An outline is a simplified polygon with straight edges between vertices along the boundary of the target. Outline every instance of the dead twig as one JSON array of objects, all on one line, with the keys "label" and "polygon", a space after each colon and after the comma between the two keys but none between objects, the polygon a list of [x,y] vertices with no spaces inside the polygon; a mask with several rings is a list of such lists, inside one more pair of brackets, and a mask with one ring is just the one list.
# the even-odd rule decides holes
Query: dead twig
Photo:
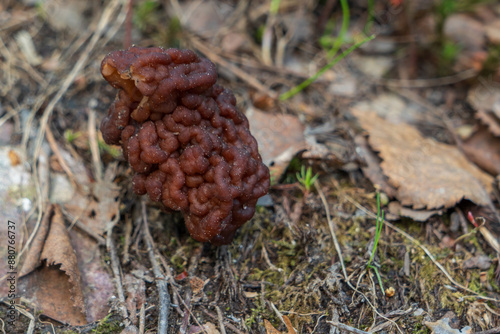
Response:
[{"label": "dead twig", "polygon": [[143,303],[140,310],[139,321],[139,326],[138,333],[140,334],[144,334],[145,326],[145,307]]},{"label": "dead twig", "polygon": [[132,224],[132,220],[127,216],[125,218],[124,239],[124,243],[122,255],[122,263],[127,263],[130,261],[130,257],[129,250],[131,242],[131,236],[133,228]]},{"label": "dead twig", "polygon": [[217,312],[217,316],[219,324],[221,334],[226,334],[226,332],[223,320],[223,316],[222,311],[221,311],[219,306],[215,306]]},{"label": "dead twig", "polygon": [[77,188],[79,188],[79,185],[74,174],[73,173],[66,162],[66,161],[62,156],[61,152],[57,143],[50,128],[51,127],[47,127],[46,132],[46,137],[51,149],[53,152],[59,163],[61,167],[68,176],[72,184]]},{"label": "dead twig", "polygon": [[353,333],[358,334],[370,334],[370,332],[368,332],[361,330],[355,328],[348,325],[343,324],[338,322],[330,321],[327,320],[326,322],[331,325],[343,330]]},{"label": "dead twig", "polygon": [[158,291],[160,308],[159,309],[158,334],[166,334],[168,329],[168,321],[170,305],[170,296],[168,290],[168,283],[157,262],[154,250],[154,243],[151,234],[150,234],[147,216],[145,200],[141,200],[143,223],[143,232],[142,230],[143,239],[147,247],[148,256],[153,267],[153,271],[155,275],[155,279]]},{"label": "dead twig", "polygon": [[[118,259],[116,250],[112,236],[112,232],[113,228],[111,227],[107,232],[107,236],[106,241],[107,249],[110,255],[111,261],[111,266],[114,276],[115,288],[116,286],[119,302],[120,302],[119,306],[118,306],[122,316],[128,321],[128,314],[127,310],[125,306],[125,299],[123,286],[121,276],[121,270]],[[126,326],[129,324],[127,322]]]},{"label": "dead twig", "polygon": [[97,138],[96,125],[96,114],[94,109],[89,108],[88,112],[89,116],[88,125],[88,131],[90,148],[92,157],[92,161],[94,169],[95,178],[98,182],[102,182],[103,179],[102,164],[100,157]]},{"label": "dead twig", "polygon": [[79,228],[79,229],[87,234],[91,237],[96,240],[99,245],[105,245],[107,244],[105,239],[81,222],[79,219],[83,214],[85,211],[85,209],[82,209],[81,213],[77,216],[73,216],[70,212],[66,210],[61,205],[61,210],[63,213],[71,222],[70,226],[67,227],[68,231],[72,229],[75,226]]}]

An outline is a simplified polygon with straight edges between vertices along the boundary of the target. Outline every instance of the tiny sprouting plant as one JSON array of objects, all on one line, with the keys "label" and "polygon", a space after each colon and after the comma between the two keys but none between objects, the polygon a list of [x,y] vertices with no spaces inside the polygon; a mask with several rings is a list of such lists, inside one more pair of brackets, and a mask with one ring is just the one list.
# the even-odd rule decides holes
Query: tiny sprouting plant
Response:
[{"label": "tiny sprouting plant", "polygon": [[304,165],[302,165],[300,173],[297,172],[296,175],[297,179],[301,185],[305,188],[307,192],[310,192],[312,186],[313,186],[319,175],[317,174],[316,173],[313,177],[312,174],[312,168],[310,167],[307,168],[307,172]]},{"label": "tiny sprouting plant", "polygon": [[382,231],[383,224],[384,220],[384,210],[381,210],[380,205],[380,194],[381,193],[377,192],[377,209],[376,228],[373,247],[371,254],[366,267],[369,269],[373,269],[377,277],[380,287],[383,292],[385,291],[383,287],[381,277],[376,266],[371,264],[376,253],[378,244]]},{"label": "tiny sprouting plant", "polygon": [[67,142],[71,144],[71,143],[82,135],[83,134],[79,131],[75,132],[73,130],[69,129],[64,132],[64,136]]}]

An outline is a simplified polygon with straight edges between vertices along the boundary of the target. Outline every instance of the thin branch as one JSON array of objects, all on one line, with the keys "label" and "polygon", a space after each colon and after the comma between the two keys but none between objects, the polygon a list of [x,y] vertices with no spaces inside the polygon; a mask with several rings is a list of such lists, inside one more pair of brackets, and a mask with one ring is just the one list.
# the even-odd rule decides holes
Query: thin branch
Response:
[{"label": "thin branch", "polygon": [[126,319],[128,319],[128,314],[127,310],[125,306],[125,299],[123,286],[121,276],[121,270],[116,250],[112,236],[112,227],[107,232],[106,244],[111,260],[111,265],[114,276],[115,288],[116,286],[119,301],[120,301],[119,309],[122,316]]},{"label": "thin branch", "polygon": [[160,308],[159,313],[158,330],[158,334],[166,334],[168,329],[168,321],[170,305],[170,296],[168,290],[168,283],[157,262],[154,250],[154,243],[150,233],[147,219],[146,206],[144,199],[141,201],[143,221],[143,239],[146,244],[149,258],[152,265],[156,283],[158,289]]}]

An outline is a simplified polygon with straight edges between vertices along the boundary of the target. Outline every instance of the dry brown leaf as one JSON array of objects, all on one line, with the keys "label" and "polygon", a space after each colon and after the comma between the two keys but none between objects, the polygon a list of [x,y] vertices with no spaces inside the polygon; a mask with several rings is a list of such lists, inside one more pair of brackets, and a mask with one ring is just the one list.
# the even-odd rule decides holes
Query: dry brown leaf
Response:
[{"label": "dry brown leaf", "polygon": [[72,228],[69,233],[72,243],[77,255],[82,275],[82,282],[85,287],[91,287],[85,297],[88,321],[97,321],[106,316],[108,312],[107,304],[114,291],[113,279],[100,257],[101,251],[95,238],[103,234],[108,224],[119,217],[119,189],[112,181],[115,175],[116,164],[110,164],[105,173],[103,181],[93,183],[89,182],[81,183],[88,192],[78,191],[68,203],[63,204],[68,220],[73,221],[76,217],[80,224],[94,235],[91,236],[77,227]]},{"label": "dry brown leaf", "polygon": [[407,217],[411,218],[416,221],[420,221],[423,222],[428,220],[432,216],[438,214],[438,215],[442,214],[442,210],[413,210],[402,206],[399,202],[393,201],[388,204],[388,212],[394,215]]},{"label": "dry brown leaf", "polygon": [[47,265],[60,265],[60,270],[64,271],[69,278],[69,281],[72,285],[72,294],[73,306],[80,308],[84,312],[85,310],[81,285],[80,273],[75,252],[71,244],[70,239],[65,226],[61,211],[59,206],[54,206],[54,215],[51,224],[50,229],[41,254],[41,259],[42,261],[46,260]]},{"label": "dry brown leaf", "polygon": [[288,331],[288,334],[296,334],[296,331],[292,325],[292,324],[288,316],[284,315],[283,316],[283,321],[284,321]]},{"label": "dry brown leaf", "polygon": [[275,329],[271,323],[266,319],[264,319],[264,324],[266,331],[267,334],[281,334],[281,332]]},{"label": "dry brown leaf", "polygon": [[[109,306],[109,301],[114,292],[113,278],[101,257],[101,251],[95,238],[103,240],[101,236],[109,222],[118,217],[119,211],[119,192],[115,184],[111,181],[115,174],[114,168],[115,164],[111,164],[106,171],[103,182],[93,182],[82,167],[83,163],[62,150],[63,157],[75,175],[80,186],[78,190],[65,189],[72,186],[70,182],[66,182],[66,187],[58,191],[65,192],[73,196],[59,196],[59,200],[66,198],[69,202],[61,204],[69,221],[73,222],[77,219],[80,225],[72,228],[68,231],[70,246],[67,247],[75,257],[80,274],[81,289],[85,291],[84,305],[82,300],[81,305],[85,308],[83,312],[88,322],[98,321],[108,314]],[[45,236],[47,227],[42,223],[28,251],[24,267],[21,272],[26,275],[40,264],[40,255],[43,249],[45,255],[50,255],[65,254],[57,249],[51,254],[45,248],[49,239],[45,240]],[[87,232],[82,231],[78,226],[84,226]],[[65,178],[64,173],[58,176]],[[32,288],[35,292],[37,287]]]},{"label": "dry brown leaf", "polygon": [[367,140],[364,136],[359,135],[355,137],[355,142],[359,149],[357,152],[367,165],[362,167],[361,168],[365,176],[373,183],[375,187],[379,189],[390,197],[394,198],[397,194],[397,190],[389,184],[387,178],[384,174],[380,166],[380,159],[376,155],[369,147]]},{"label": "dry brown leaf", "polygon": [[465,157],[456,147],[440,143],[430,138],[425,138],[413,127],[403,123],[397,124],[390,123],[372,112],[363,112],[354,108],[352,112],[358,119],[361,125],[369,133],[369,142],[372,148],[378,152],[383,161],[380,165],[390,184],[397,189],[397,197],[403,205],[411,206],[415,209],[432,209],[444,207],[452,207],[458,202],[465,198],[479,205],[487,205],[491,202],[488,193],[491,189],[492,178],[468,161]]},{"label": "dry brown leaf", "polygon": [[37,305],[37,309],[47,316],[60,322],[75,326],[79,326],[87,324],[86,316],[79,307],[74,307],[71,292],[75,288],[70,282],[66,273],[61,270],[59,266],[43,266],[36,269],[32,272],[19,280],[19,290],[25,293],[25,298]]},{"label": "dry brown leaf", "polygon": [[119,188],[112,181],[114,175],[110,171],[114,168],[115,164],[111,164],[106,171],[106,175],[102,182],[90,183],[86,184],[88,191],[86,192],[78,191],[68,203],[63,204],[64,211],[69,215],[71,219],[77,218],[80,223],[97,235],[103,234],[106,229],[106,224],[114,220],[118,217],[120,204],[119,197]]},{"label": "dry brown leaf", "polygon": [[293,157],[300,151],[306,149],[307,146],[304,137],[304,128],[302,124],[296,116],[274,113],[265,113],[251,107],[247,112],[246,116],[248,117],[252,131],[259,144],[259,151],[265,164],[270,167],[271,174],[274,178],[279,179]]},{"label": "dry brown leaf", "polygon": [[[287,334],[295,334],[297,333],[292,324],[288,316],[284,315],[282,317],[285,324],[287,328]],[[269,334],[281,334],[283,333],[274,328],[270,322],[268,320],[264,319],[264,324],[266,329],[266,333]]]},{"label": "dry brown leaf", "polygon": [[466,140],[464,141],[462,146],[465,153],[469,159],[484,170],[493,175],[496,175],[500,174],[500,138],[494,136],[487,130],[486,126],[480,126],[476,132]]},{"label": "dry brown leaf", "polygon": [[[77,258],[69,238],[59,206],[54,205],[54,213],[50,222],[50,227],[42,249],[38,264],[45,262],[46,266],[39,267],[20,279],[21,291],[25,291],[25,297],[32,300],[42,311],[46,315],[63,323],[68,323],[72,325],[83,325],[87,323],[79,268]],[[34,266],[36,262],[32,259],[24,270],[28,270]],[[43,225],[40,235],[44,234]],[[34,247],[38,247],[37,241]]]},{"label": "dry brown leaf", "polygon": [[45,212],[42,220],[35,236],[24,258],[21,270],[20,271],[20,276],[23,276],[31,272],[36,269],[40,265],[41,261],[40,257],[46,238],[48,232],[50,227],[50,220],[51,220],[54,208],[53,205],[50,205]]}]

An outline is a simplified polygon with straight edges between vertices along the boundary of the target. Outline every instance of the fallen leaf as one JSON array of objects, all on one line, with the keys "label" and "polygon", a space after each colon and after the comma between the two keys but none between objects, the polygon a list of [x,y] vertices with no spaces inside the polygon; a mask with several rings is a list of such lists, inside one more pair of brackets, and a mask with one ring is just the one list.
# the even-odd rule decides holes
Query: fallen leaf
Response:
[{"label": "fallen leaf", "polygon": [[[82,306],[86,321],[91,322],[97,321],[105,317],[109,310],[109,302],[114,292],[113,278],[102,257],[103,249],[97,246],[104,241],[102,235],[113,220],[119,217],[119,189],[112,181],[116,173],[116,164],[109,164],[102,181],[95,182],[85,170],[84,163],[61,148],[61,155],[74,175],[79,187],[77,188],[68,180],[66,174],[58,173],[52,173],[52,195],[50,199],[58,201],[63,212],[69,222],[79,223],[69,229],[64,228],[69,238],[68,252],[74,255],[80,275],[81,290],[85,291]],[[37,268],[43,259],[40,255],[49,246],[44,236],[48,228],[52,229],[51,224],[47,227],[44,223],[45,217],[26,255],[25,263],[21,271],[23,275],[35,270],[40,275]],[[33,295],[38,287],[32,287]],[[65,253],[58,251],[59,255]]]},{"label": "fallen leaf", "polygon": [[47,234],[49,232],[50,224],[51,219],[53,214],[54,206],[50,205],[46,210],[42,219],[39,227],[35,236],[32,241],[24,258],[23,263],[21,269],[19,273],[20,277],[21,277],[31,272],[40,266],[41,260],[40,258]]},{"label": "fallen leaf", "polygon": [[54,206],[54,214],[52,217],[49,230],[40,255],[40,264],[45,263],[45,266],[40,267],[20,279],[20,284],[24,286],[25,297],[34,301],[42,311],[46,315],[63,323],[68,323],[72,325],[82,325],[86,324],[85,306],[84,301],[79,268],[77,258],[69,238],[59,206]]},{"label": "fallen leaf", "polygon": [[264,319],[264,324],[266,331],[267,334],[281,334],[281,332],[280,332],[274,328],[270,322],[266,319]]},{"label": "fallen leaf", "polygon": [[388,204],[388,212],[394,215],[412,218],[413,220],[423,222],[428,220],[431,216],[436,215],[440,215],[444,212],[441,210],[413,210],[409,208],[403,207],[399,202],[393,201]]},{"label": "fallen leaf", "polygon": [[[361,167],[364,174],[373,184],[376,188],[380,190],[386,194],[390,197],[394,198],[397,194],[397,190],[388,183],[388,179],[384,174],[380,166],[380,159],[369,147],[367,140],[364,136],[359,135],[355,137],[355,142],[358,148],[357,152],[361,159],[363,159],[366,165]],[[394,214],[400,214],[398,213],[394,213],[393,210],[389,210]]]},{"label": "fallen leaf", "polygon": [[500,174],[500,137],[496,137],[491,134],[485,126],[479,126],[478,130],[467,139],[463,141],[462,146],[464,152],[468,159],[484,170],[493,175],[497,175]]},{"label": "fallen leaf", "polygon": [[[264,319],[264,323],[266,331],[267,334],[281,334],[283,333],[274,328],[270,322],[268,320]],[[282,317],[285,324],[287,328],[287,334],[296,334],[296,331],[292,325],[290,319],[285,315],[282,316]]]},{"label": "fallen leaf", "polygon": [[444,318],[434,322],[429,322],[427,321],[423,323],[430,329],[432,334],[470,334],[472,331],[471,327],[467,326],[465,327],[461,330],[451,328],[449,324],[449,318]]},{"label": "fallen leaf", "polygon": [[369,133],[369,142],[372,148],[379,153],[382,161],[380,165],[384,173],[388,178],[389,184],[397,189],[397,197],[403,206],[411,206],[415,209],[430,209],[451,207],[463,199],[468,199],[479,205],[487,205],[491,202],[488,194],[492,187],[492,178],[468,161],[465,157],[456,147],[440,143],[431,138],[425,138],[413,127],[404,123],[394,124],[389,122],[378,116],[373,112],[363,112],[353,107],[352,111],[362,126]]},{"label": "fallen leaf", "polygon": [[265,113],[254,108],[248,108],[246,115],[249,120],[252,132],[259,144],[259,151],[265,164],[269,167],[273,178],[279,179],[288,166],[293,157],[300,151],[306,149],[307,146],[304,139],[304,127],[297,117],[290,115],[271,113]]},{"label": "fallen leaf", "polygon": [[288,334],[296,334],[296,331],[292,325],[290,320],[287,315],[283,315],[283,321],[284,321],[288,331]]}]

